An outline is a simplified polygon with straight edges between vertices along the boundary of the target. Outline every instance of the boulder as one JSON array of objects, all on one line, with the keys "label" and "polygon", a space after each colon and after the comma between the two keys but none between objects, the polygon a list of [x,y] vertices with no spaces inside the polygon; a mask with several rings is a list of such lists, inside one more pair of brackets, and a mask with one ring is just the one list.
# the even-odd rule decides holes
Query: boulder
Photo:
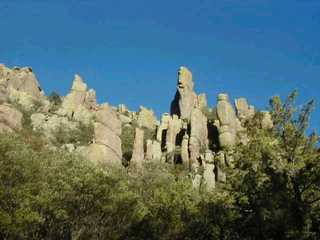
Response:
[{"label": "boulder", "polygon": [[98,110],[98,111],[95,112],[95,121],[101,123],[113,131],[116,135],[120,136],[121,134],[121,127],[122,125],[120,119],[119,119],[116,111],[109,106],[111,105],[106,104],[102,104]]},{"label": "boulder", "polygon": [[10,105],[6,104],[2,104],[1,106],[0,104],[0,132],[5,132],[3,131],[11,132],[16,130],[20,130],[22,128],[22,124],[23,114],[14,108]]}]

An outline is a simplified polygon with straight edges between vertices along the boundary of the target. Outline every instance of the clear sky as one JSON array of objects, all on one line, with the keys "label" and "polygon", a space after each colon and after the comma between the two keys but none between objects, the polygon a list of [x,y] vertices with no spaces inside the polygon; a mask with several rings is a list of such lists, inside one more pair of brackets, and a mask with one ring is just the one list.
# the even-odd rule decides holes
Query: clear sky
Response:
[{"label": "clear sky", "polygon": [[[275,95],[287,96],[294,88],[300,91],[299,104],[313,98],[320,103],[320,0],[196,0],[69,0],[0,0],[0,62],[10,66],[31,66],[47,94],[54,90],[64,95],[70,90],[74,73],[79,73],[91,88],[96,90],[99,102],[108,102],[113,105],[124,103],[134,111],[141,105],[154,109],[157,115],[169,111],[170,102],[174,97],[178,66],[183,65],[192,70],[197,93],[206,92],[211,106],[216,103],[216,95],[220,92],[227,92],[233,98],[243,96],[247,97],[248,101],[261,109],[267,106],[270,96]],[[313,115],[312,127],[319,129],[320,125],[320,104]]]}]

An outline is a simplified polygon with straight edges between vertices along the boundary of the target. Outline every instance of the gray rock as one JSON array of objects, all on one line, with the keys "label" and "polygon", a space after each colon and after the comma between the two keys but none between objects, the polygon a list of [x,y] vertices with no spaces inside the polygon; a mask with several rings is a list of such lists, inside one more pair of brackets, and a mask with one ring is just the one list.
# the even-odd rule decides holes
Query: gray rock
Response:
[{"label": "gray rock", "polygon": [[22,121],[23,117],[22,113],[17,110],[10,105],[8,104],[3,104],[1,105],[0,106],[0,132],[5,132],[3,131],[11,132],[16,130],[20,130],[22,127]]},{"label": "gray rock", "polygon": [[190,156],[191,165],[194,164],[198,163],[198,160],[200,156],[200,154],[204,154],[208,147],[208,138],[207,119],[206,117],[199,108],[194,108],[191,113],[191,131],[189,144]]},{"label": "gray rock", "polygon": [[178,89],[176,93],[175,98],[172,103],[171,106],[171,112],[172,116],[173,114],[177,115],[183,119],[190,119],[191,112],[194,107],[199,105],[198,104],[198,98],[193,89],[194,87],[194,83],[192,79],[192,73],[185,67],[180,67],[178,74],[178,85],[177,87]]},{"label": "gray rock", "polygon": [[237,128],[239,128],[240,124],[239,120],[237,118],[234,110],[232,106],[229,101],[228,95],[226,94],[219,94],[218,97],[217,111],[217,115],[219,122],[218,130],[219,132],[219,138],[220,146],[223,147],[229,147],[234,145],[236,141]]},{"label": "gray rock", "polygon": [[138,118],[137,122],[139,127],[143,128],[144,127],[150,129],[155,130],[157,126],[157,120],[155,116],[153,111],[146,108],[142,106],[141,105],[138,114]]},{"label": "gray rock", "polygon": [[133,164],[138,167],[141,167],[144,161],[144,132],[142,129],[138,128],[136,128],[135,133],[135,138],[134,142],[133,151],[132,157],[130,161],[130,164]]},{"label": "gray rock", "polygon": [[255,111],[254,106],[248,104],[247,99],[245,98],[240,98],[235,100],[235,103],[237,115],[240,120],[240,121],[244,121],[253,117],[255,113]]},{"label": "gray rock", "polygon": [[208,191],[211,191],[215,189],[215,175],[214,171],[215,169],[215,165],[213,164],[205,164],[204,167],[203,179],[205,183],[205,185]]}]

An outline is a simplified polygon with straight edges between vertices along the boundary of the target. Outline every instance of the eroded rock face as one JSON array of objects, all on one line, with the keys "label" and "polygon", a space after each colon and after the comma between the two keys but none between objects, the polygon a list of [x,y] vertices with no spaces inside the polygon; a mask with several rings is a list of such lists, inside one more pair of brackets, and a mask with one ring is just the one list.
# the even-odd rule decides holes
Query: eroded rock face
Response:
[{"label": "eroded rock face", "polygon": [[19,91],[27,93],[34,97],[39,97],[43,96],[43,93],[38,81],[31,68],[27,67],[21,68],[17,68],[9,69],[3,66],[1,71],[2,71],[2,74],[0,74],[5,79],[7,88],[11,88],[16,90]]},{"label": "eroded rock face", "polygon": [[36,105],[43,105],[49,107],[49,102],[45,99],[44,94],[38,82],[38,81],[31,68],[27,67],[19,68],[16,67],[12,69],[8,68],[4,65],[0,65],[0,100],[4,102],[10,100],[10,101],[18,103],[26,109],[28,110],[32,109]]},{"label": "eroded rock face", "polygon": [[171,105],[171,112],[172,116],[174,114],[179,116],[180,118],[185,119],[190,119],[191,112],[194,107],[198,105],[198,98],[197,96],[193,90],[194,87],[194,83],[192,79],[192,73],[185,67],[180,67],[178,74],[178,83],[176,95]]},{"label": "eroded rock face", "polygon": [[137,122],[139,127],[144,127],[150,129],[155,130],[157,126],[157,120],[155,116],[153,111],[143,107],[144,106],[140,106],[140,109],[138,113],[138,117]]},{"label": "eroded rock face", "polygon": [[133,164],[138,167],[141,167],[144,161],[144,132],[142,129],[138,128],[136,128],[135,133],[135,137],[133,149],[132,157],[130,161],[130,164]]},{"label": "eroded rock face", "polygon": [[11,132],[16,130],[20,130],[22,127],[22,121],[23,117],[22,113],[17,110],[11,106],[7,104],[3,104],[1,105],[0,106],[0,132]]}]

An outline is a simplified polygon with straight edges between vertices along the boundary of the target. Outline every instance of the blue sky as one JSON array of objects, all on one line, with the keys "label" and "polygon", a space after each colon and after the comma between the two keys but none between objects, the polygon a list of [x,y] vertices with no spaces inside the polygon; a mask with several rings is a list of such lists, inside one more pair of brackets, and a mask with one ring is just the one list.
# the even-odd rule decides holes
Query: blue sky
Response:
[{"label": "blue sky", "polygon": [[[10,66],[31,66],[47,94],[54,90],[64,95],[69,91],[74,73],[79,73],[91,88],[96,90],[99,102],[108,102],[114,105],[125,103],[130,109],[135,110],[141,105],[154,109],[157,114],[169,111],[170,102],[174,97],[178,66],[183,65],[191,69],[193,73],[197,92],[207,92],[210,105],[214,105],[218,92],[227,92],[232,98],[244,96],[259,109],[266,107],[271,95],[287,96],[293,89],[298,89],[300,93],[298,105],[312,98],[320,103],[320,0],[314,0],[200,0],[194,1],[160,0],[53,0],[0,0],[0,62]],[[320,129],[320,105],[313,114],[312,127]]]}]

